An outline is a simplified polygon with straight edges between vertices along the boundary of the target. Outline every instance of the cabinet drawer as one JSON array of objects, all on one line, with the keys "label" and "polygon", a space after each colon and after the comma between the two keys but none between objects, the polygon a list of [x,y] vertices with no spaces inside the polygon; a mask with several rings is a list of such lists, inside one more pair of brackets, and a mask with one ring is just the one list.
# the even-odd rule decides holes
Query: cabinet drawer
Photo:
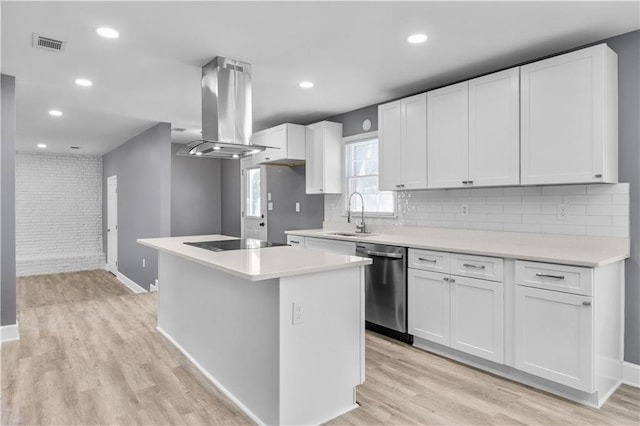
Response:
[{"label": "cabinet drawer", "polygon": [[445,273],[449,273],[449,269],[450,253],[415,249],[409,249],[409,258],[408,267],[410,268],[434,271]]},{"label": "cabinet drawer", "polygon": [[451,274],[501,282],[503,281],[503,260],[498,258],[460,254],[451,254]]},{"label": "cabinet drawer", "polygon": [[287,235],[287,244],[288,244],[295,247],[305,247],[305,237],[301,236],[293,235]]},{"label": "cabinet drawer", "polygon": [[355,242],[340,241],[320,238],[305,237],[305,248],[322,250],[342,254],[355,256]]},{"label": "cabinet drawer", "polygon": [[516,285],[533,287],[589,296],[593,296],[593,269],[590,268],[522,261],[516,261],[515,271],[516,273]]}]

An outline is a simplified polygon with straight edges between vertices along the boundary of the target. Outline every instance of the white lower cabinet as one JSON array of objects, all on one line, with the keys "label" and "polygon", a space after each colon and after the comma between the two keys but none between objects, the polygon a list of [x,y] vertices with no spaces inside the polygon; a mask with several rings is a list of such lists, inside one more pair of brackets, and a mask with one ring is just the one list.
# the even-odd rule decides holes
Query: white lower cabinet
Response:
[{"label": "white lower cabinet", "polygon": [[296,247],[300,247],[304,248],[305,246],[305,237],[296,235],[287,235],[287,244]]},{"label": "white lower cabinet", "polygon": [[515,339],[515,361],[517,369],[590,393],[594,391],[593,333],[594,329],[592,297],[523,286],[516,286],[515,317],[516,332]]},{"label": "white lower cabinet", "polygon": [[451,339],[450,344],[452,348],[483,358],[499,363],[504,362],[503,287],[502,283],[464,277],[452,277],[450,281],[451,289]]},{"label": "white lower cabinet", "polygon": [[410,334],[447,346],[450,342],[450,290],[447,274],[414,269],[408,269],[408,326]]},{"label": "white lower cabinet", "polygon": [[332,240],[323,238],[305,237],[305,248],[314,249],[355,256],[355,242]]},{"label": "white lower cabinet", "polygon": [[[459,350],[501,364],[504,359],[504,321],[503,283],[465,276],[451,275],[448,270],[441,272],[432,272],[427,270],[408,268],[408,319],[409,333],[420,338]],[[458,255],[440,252],[431,252],[410,249],[409,258],[419,259],[444,258],[443,265],[455,264]],[[485,258],[491,261],[495,258]]]}]

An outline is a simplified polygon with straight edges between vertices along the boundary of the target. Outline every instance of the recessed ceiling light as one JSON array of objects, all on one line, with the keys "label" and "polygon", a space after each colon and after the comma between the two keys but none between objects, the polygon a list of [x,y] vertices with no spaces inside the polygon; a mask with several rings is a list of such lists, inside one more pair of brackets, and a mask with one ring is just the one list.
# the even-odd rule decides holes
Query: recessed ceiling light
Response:
[{"label": "recessed ceiling light", "polygon": [[63,115],[62,111],[56,110],[51,110],[47,113],[50,113],[48,114],[55,117],[59,117]]},{"label": "recessed ceiling light", "polygon": [[299,87],[307,89],[307,88],[311,88],[314,87],[314,83],[309,81],[303,81],[299,83]]},{"label": "recessed ceiling light", "polygon": [[76,84],[83,87],[89,87],[93,85],[92,81],[89,80],[84,78],[78,78],[75,80],[75,84]]},{"label": "recessed ceiling light", "polygon": [[234,154],[233,153],[232,158],[239,158],[239,155],[238,154]]},{"label": "recessed ceiling light", "polygon": [[417,44],[425,42],[428,38],[426,34],[413,34],[408,37],[407,36],[407,41],[412,44]]},{"label": "recessed ceiling light", "polygon": [[194,154],[197,156],[201,156],[204,154],[200,151],[199,151]]},{"label": "recessed ceiling light", "polygon": [[219,150],[222,148],[218,146],[214,146],[213,149],[215,150]]},{"label": "recessed ceiling light", "polygon": [[105,27],[101,27],[96,29],[97,34],[103,37],[111,39],[114,39],[119,37],[119,32],[111,28]]},{"label": "recessed ceiling light", "polygon": [[47,148],[47,145],[43,143],[39,143],[38,145],[37,143],[37,147],[41,149]]}]

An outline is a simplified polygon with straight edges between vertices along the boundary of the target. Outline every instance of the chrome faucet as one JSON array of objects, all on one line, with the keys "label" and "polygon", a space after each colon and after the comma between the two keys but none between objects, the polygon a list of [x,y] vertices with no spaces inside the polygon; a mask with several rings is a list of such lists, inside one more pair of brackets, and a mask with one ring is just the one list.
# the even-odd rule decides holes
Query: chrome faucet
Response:
[{"label": "chrome faucet", "polygon": [[355,191],[350,195],[348,203],[347,220],[348,223],[351,223],[351,200],[353,195],[357,194],[360,196],[362,205],[361,219],[361,223],[356,225],[356,232],[362,233],[366,233],[365,215],[364,200],[363,195],[359,192]]}]

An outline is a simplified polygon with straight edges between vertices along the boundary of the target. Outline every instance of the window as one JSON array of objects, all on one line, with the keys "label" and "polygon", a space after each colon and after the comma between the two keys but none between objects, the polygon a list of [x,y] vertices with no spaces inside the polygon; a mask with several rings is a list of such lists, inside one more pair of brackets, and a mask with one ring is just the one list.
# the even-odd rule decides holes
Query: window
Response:
[{"label": "window", "polygon": [[246,184],[246,215],[249,217],[261,217],[261,180],[260,167],[248,169],[246,171],[247,175]]},{"label": "window", "polygon": [[[349,209],[349,195],[356,191],[363,195],[366,215],[395,215],[395,194],[391,191],[378,191],[378,138],[372,137],[345,144],[346,174],[346,186],[348,190],[345,199],[345,211]],[[353,196],[351,202],[351,212],[360,212],[362,208],[360,196]]]}]

